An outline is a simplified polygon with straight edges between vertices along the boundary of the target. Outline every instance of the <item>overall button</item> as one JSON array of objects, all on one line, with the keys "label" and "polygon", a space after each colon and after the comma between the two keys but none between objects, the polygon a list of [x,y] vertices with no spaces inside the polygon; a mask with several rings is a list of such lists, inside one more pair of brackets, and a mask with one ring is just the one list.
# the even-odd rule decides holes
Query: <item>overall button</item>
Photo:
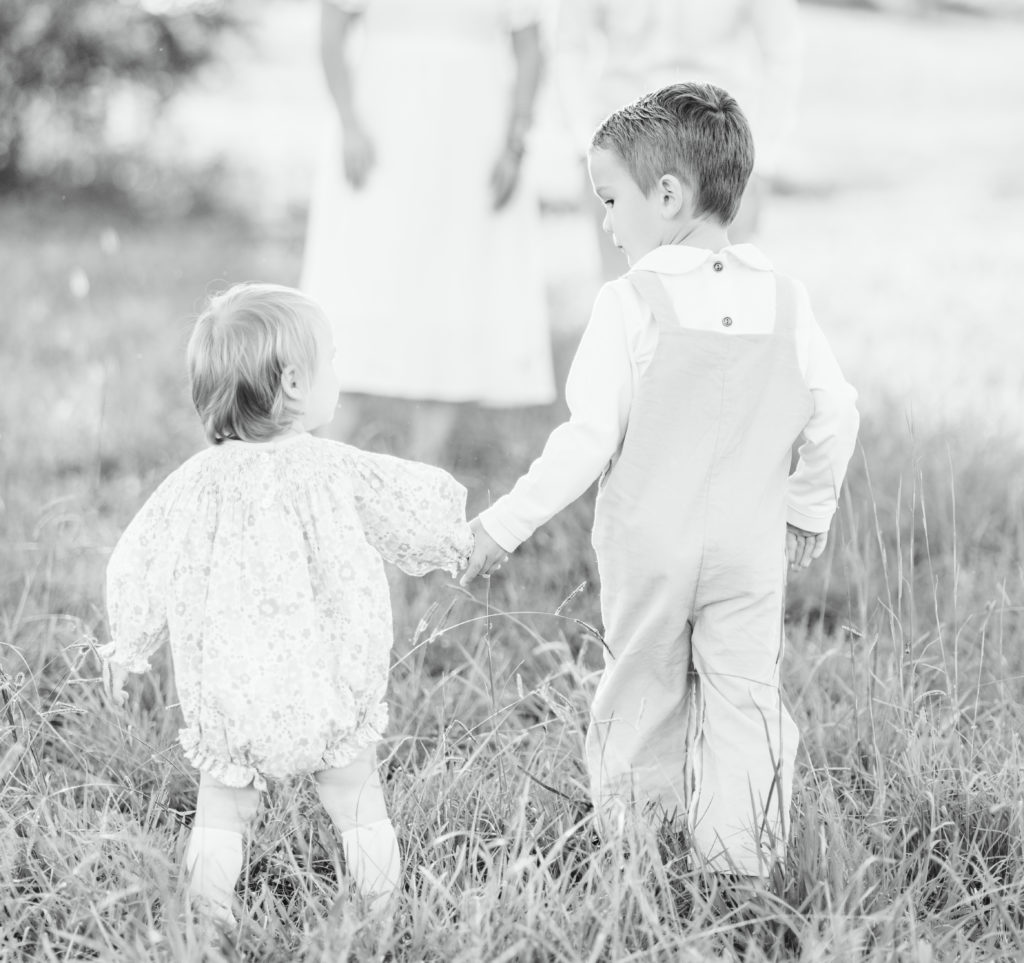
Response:
[{"label": "overall button", "polygon": [[722,318],[721,323],[724,327],[730,327],[733,323],[732,317],[727,316]]},{"label": "overall button", "polygon": [[723,262],[716,260],[713,264],[713,268],[715,272],[721,272],[724,268]]}]

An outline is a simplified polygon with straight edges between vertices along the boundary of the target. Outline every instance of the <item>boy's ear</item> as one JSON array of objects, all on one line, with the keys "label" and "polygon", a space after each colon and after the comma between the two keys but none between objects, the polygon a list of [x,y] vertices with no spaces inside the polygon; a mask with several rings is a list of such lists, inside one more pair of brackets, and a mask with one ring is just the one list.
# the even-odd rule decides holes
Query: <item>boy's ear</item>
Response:
[{"label": "boy's ear", "polygon": [[288,365],[283,370],[281,374],[281,384],[282,390],[289,399],[296,400],[301,400],[304,394],[302,382],[300,378],[298,368],[294,365]]},{"label": "boy's ear", "polygon": [[657,187],[661,197],[661,215],[666,219],[671,219],[675,217],[684,209],[692,206],[692,190],[677,176],[667,172],[660,177]]}]

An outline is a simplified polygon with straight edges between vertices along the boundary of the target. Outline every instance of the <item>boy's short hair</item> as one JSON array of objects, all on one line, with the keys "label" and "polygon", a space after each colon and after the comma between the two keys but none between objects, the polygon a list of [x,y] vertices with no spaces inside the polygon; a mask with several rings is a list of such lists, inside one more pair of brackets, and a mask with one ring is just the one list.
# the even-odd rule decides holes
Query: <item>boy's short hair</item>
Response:
[{"label": "boy's short hair", "polygon": [[591,148],[613,150],[620,158],[643,193],[648,196],[665,173],[674,174],[695,191],[695,215],[712,214],[726,226],[734,219],[753,166],[754,150],[749,124],[735,99],[724,90],[709,83],[691,82],[667,86],[617,110],[604,120],[592,137]]},{"label": "boy's short hair", "polygon": [[282,390],[282,372],[291,364],[311,378],[317,363],[317,342],[313,320],[324,315],[316,303],[296,289],[272,284],[241,283],[211,297],[196,322],[188,344],[187,355],[193,401],[209,440],[216,445],[229,438],[253,442],[269,439],[286,430],[301,412]]}]

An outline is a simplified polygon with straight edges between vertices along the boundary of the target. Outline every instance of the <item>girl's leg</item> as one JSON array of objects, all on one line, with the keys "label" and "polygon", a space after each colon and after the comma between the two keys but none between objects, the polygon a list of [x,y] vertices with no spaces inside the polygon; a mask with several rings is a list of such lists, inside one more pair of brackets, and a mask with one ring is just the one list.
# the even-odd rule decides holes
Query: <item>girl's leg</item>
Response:
[{"label": "girl's leg", "polygon": [[400,857],[396,835],[389,818],[377,769],[375,747],[369,747],[347,767],[319,771],[315,776],[319,796],[340,836],[347,866],[361,893],[370,899],[375,908],[385,904],[397,888],[400,877]]},{"label": "girl's leg", "polygon": [[201,776],[195,819],[185,858],[186,869],[189,875],[189,897],[206,904],[214,917],[231,926],[235,921],[231,908],[235,885],[241,872],[243,857],[243,834],[256,813],[259,801],[259,792],[251,785],[241,788],[227,786],[205,772]]}]

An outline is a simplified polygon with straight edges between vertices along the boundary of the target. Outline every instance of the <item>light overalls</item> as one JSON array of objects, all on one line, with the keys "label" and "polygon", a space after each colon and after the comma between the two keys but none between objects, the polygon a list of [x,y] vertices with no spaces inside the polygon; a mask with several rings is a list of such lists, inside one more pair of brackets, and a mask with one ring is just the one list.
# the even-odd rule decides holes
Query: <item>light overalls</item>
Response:
[{"label": "light overalls", "polygon": [[658,274],[641,270],[627,275],[659,327],[658,347],[638,383],[620,453],[604,476],[597,499],[593,540],[602,583],[602,613],[606,636],[605,667],[596,692],[587,739],[587,757],[594,802],[606,827],[619,821],[630,804],[653,810],[655,817],[685,818],[695,850],[713,870],[761,876],[783,854],[798,730],[781,701],[779,688],[785,572],[786,489],[793,445],[812,415],[813,403],[799,367],[794,338],[795,315],[793,281],[776,275],[776,322],[771,334],[739,335],[683,328]]}]

